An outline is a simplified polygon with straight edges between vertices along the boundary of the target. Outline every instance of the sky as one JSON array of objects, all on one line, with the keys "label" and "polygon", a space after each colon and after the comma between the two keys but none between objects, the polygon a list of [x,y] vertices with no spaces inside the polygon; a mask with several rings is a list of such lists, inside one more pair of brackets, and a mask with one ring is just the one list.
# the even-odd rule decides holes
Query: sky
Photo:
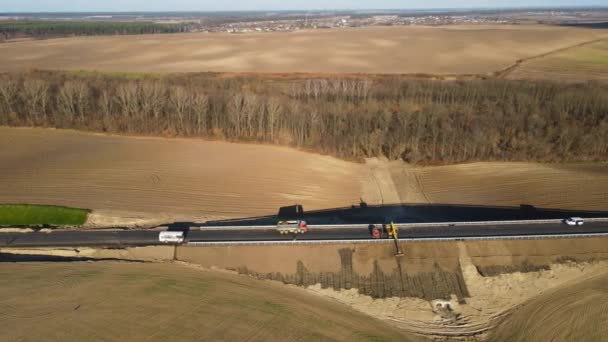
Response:
[{"label": "sky", "polygon": [[608,6],[607,0],[446,0],[314,0],[0,0],[0,12],[94,12],[107,11],[111,12],[120,11],[220,11],[271,10],[340,9],[417,9],[450,8],[510,7],[546,7],[569,6]]}]

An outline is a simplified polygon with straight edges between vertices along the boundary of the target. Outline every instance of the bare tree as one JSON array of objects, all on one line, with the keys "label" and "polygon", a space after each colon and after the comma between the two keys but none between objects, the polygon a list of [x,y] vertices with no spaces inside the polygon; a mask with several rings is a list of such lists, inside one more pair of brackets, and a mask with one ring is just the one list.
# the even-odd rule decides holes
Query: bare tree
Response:
[{"label": "bare tree", "polygon": [[66,120],[66,124],[74,124],[76,118],[82,123],[85,123],[85,115],[88,113],[90,96],[88,87],[83,81],[67,81],[61,88],[59,92],[58,103],[58,108],[63,120]]},{"label": "bare tree", "polygon": [[193,104],[193,111],[195,116],[196,124],[196,132],[198,135],[205,134],[208,129],[208,123],[207,125],[208,120],[209,104],[209,97],[203,94],[198,93],[194,95],[192,106]]},{"label": "bare tree", "polygon": [[17,81],[7,76],[0,78],[0,112],[2,119],[0,122],[5,123],[3,124],[9,123],[9,119],[12,118],[16,119],[17,114],[16,113],[17,108],[16,107],[17,103],[18,85]]},{"label": "bare tree", "polygon": [[140,85],[138,93],[141,111],[140,115],[144,121],[146,118],[152,118],[157,125],[166,102],[166,89],[167,87],[157,80],[152,82],[144,82]]},{"label": "bare tree", "polygon": [[254,94],[248,93],[244,95],[242,110],[243,114],[242,116],[244,119],[246,127],[246,135],[248,138],[252,138],[256,135],[253,129],[257,126],[256,123],[260,118],[260,113],[259,98]]},{"label": "bare tree", "polygon": [[228,113],[229,122],[232,133],[232,137],[241,137],[241,121],[244,104],[244,96],[238,93],[232,95],[229,100],[228,107]]},{"label": "bare tree", "polygon": [[115,124],[113,120],[113,112],[114,108],[113,97],[110,93],[108,89],[103,89],[100,94],[98,100],[98,106],[100,113],[102,117],[102,126],[104,131],[113,130]]},{"label": "bare tree", "polygon": [[178,133],[181,132],[188,133],[185,123],[186,123],[186,117],[188,114],[188,110],[191,105],[191,97],[189,92],[185,88],[181,86],[172,87],[170,91],[169,100],[171,107],[171,113],[174,113],[177,120],[177,125],[176,129]]},{"label": "bare tree", "polygon": [[281,113],[282,109],[281,103],[279,101],[276,97],[271,97],[268,101],[266,106],[267,118],[267,130],[271,142],[275,142],[275,131],[279,117]]},{"label": "bare tree", "polygon": [[123,125],[129,133],[133,131],[133,122],[132,118],[135,117],[139,107],[138,102],[138,87],[136,83],[132,82],[128,82],[119,85],[116,90],[117,105],[122,116]]},{"label": "bare tree", "polygon": [[23,83],[23,91],[21,92],[22,100],[24,104],[28,121],[33,124],[43,125],[47,123],[47,116],[48,94],[49,86],[47,82],[36,79],[31,80],[26,78]]}]

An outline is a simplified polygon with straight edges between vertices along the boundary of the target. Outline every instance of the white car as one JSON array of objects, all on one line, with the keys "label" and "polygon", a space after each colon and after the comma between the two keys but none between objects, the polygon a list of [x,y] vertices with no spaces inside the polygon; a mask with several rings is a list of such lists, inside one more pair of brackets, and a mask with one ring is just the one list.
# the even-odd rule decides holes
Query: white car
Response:
[{"label": "white car", "polygon": [[578,217],[572,217],[565,219],[563,222],[570,226],[580,226],[584,224],[584,220],[582,218]]}]

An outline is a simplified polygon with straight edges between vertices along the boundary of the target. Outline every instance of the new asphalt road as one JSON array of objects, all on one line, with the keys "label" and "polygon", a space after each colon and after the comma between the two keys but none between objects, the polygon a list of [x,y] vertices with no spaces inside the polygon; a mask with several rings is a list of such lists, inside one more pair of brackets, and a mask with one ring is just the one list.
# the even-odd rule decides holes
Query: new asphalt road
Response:
[{"label": "new asphalt road", "polygon": [[[537,235],[589,234],[608,233],[608,222],[588,222],[581,226],[569,226],[562,223],[459,225],[451,226],[442,225],[432,226],[410,226],[401,228],[399,236],[406,239],[489,237],[528,236]],[[0,247],[85,247],[89,246],[112,247],[155,245],[161,244],[158,239],[159,231],[132,231],[55,231],[51,233],[0,233]],[[244,227],[237,229],[195,228],[186,232],[186,241],[191,242],[281,241],[287,241],[295,239],[292,235],[280,235],[273,227],[263,228],[253,228]],[[371,238],[369,229],[364,227],[324,228],[316,228],[312,226],[309,232],[297,236],[297,240],[363,240]]]}]

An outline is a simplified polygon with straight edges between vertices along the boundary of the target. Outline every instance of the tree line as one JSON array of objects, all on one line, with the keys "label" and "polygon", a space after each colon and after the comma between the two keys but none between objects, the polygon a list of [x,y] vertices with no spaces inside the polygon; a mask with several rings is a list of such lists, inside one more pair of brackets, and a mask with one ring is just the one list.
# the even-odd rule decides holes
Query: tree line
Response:
[{"label": "tree line", "polygon": [[172,33],[187,32],[190,30],[187,24],[162,24],[151,22],[98,22],[76,21],[8,21],[6,22],[0,22],[0,37],[6,40],[22,37],[49,38],[52,37],[75,36],[114,35],[141,34],[164,33]]},{"label": "tree line", "polygon": [[68,128],[125,134],[200,137],[232,141],[269,143],[298,147],[349,159],[383,156],[421,164],[496,160],[505,161],[564,161],[605,160],[608,156],[608,86],[597,83],[569,84],[501,80],[435,81],[387,77],[379,79],[345,79],[273,80],[248,77],[224,79],[207,74],[144,77],[137,79],[115,75],[80,75],[58,72],[33,72],[0,75],[0,125]]}]

